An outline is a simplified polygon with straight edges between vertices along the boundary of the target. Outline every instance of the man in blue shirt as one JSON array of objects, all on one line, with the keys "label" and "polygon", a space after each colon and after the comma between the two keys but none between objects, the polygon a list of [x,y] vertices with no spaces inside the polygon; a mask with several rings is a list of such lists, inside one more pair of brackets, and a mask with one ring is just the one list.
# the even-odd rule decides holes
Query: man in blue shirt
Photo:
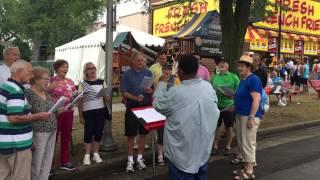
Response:
[{"label": "man in blue shirt", "polygon": [[126,171],[129,172],[134,172],[133,149],[135,136],[139,133],[139,138],[138,142],[139,146],[137,160],[137,168],[141,170],[147,168],[144,162],[143,155],[145,144],[145,136],[148,132],[138,121],[136,117],[131,110],[131,108],[143,107],[151,104],[151,95],[153,91],[150,87],[141,88],[141,84],[144,78],[147,77],[152,78],[152,72],[144,68],[144,58],[142,54],[138,52],[134,52],[132,56],[131,69],[125,72],[121,80],[121,91],[125,100],[126,109],[125,116],[125,134],[128,138],[128,161]]},{"label": "man in blue shirt", "polygon": [[166,121],[164,133],[164,156],[168,166],[170,179],[174,180],[177,179],[192,180],[194,179],[203,180],[207,179],[208,171],[208,160],[210,155],[218,119],[219,115],[219,111],[217,105],[218,100],[214,89],[209,83],[197,77],[198,66],[199,66],[197,59],[191,55],[183,55],[178,64],[178,73],[179,77],[182,82],[180,85],[172,87],[167,92],[167,86],[165,82],[161,81],[158,85],[154,98],[153,105],[156,110],[166,116]]}]

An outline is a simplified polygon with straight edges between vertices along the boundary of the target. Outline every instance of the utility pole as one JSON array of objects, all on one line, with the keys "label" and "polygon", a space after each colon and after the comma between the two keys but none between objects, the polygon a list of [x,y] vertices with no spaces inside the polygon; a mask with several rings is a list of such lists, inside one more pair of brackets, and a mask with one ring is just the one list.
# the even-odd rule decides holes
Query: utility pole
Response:
[{"label": "utility pole", "polygon": [[277,58],[278,62],[280,60],[281,48],[281,37],[282,25],[282,21],[281,23],[282,19],[282,0],[280,0],[279,10],[278,21],[278,34],[277,49]]},{"label": "utility pole", "polygon": [[[106,21],[106,32],[105,53],[105,79],[107,86],[107,87],[112,88],[112,77],[113,71],[112,67],[113,47],[113,30],[114,24],[113,26],[114,20],[113,15],[113,0],[107,0],[107,5],[106,3],[107,8]],[[101,148],[102,151],[116,151],[118,148],[117,144],[114,141],[112,135],[112,121],[110,120],[106,120],[104,130]],[[110,99],[108,102],[108,106],[110,110],[111,116],[111,120],[112,118],[112,91],[110,95]]]}]

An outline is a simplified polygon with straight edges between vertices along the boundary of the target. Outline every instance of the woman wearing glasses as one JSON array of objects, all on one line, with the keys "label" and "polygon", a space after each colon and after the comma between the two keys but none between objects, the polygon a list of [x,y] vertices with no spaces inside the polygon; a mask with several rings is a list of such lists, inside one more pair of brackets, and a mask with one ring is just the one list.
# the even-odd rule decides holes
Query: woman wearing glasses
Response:
[{"label": "woman wearing glasses", "polygon": [[99,97],[97,96],[99,92],[103,87],[104,81],[100,79],[97,79],[96,68],[94,64],[89,62],[84,65],[83,72],[83,77],[84,81],[80,85],[81,90],[82,88],[83,94],[83,98],[78,102],[79,116],[80,121],[84,126],[84,135],[85,153],[83,161],[83,165],[91,165],[90,154],[93,150],[93,156],[92,160],[101,164],[102,160],[99,154],[100,143],[102,139],[104,125],[105,119],[110,119],[110,115],[106,107],[104,102],[103,97]]},{"label": "woman wearing glasses", "polygon": [[[56,137],[56,113],[52,113],[48,120],[40,121],[33,121],[33,141],[32,162],[32,180],[41,180],[48,179],[52,163],[54,153]],[[25,93],[29,103],[31,107],[31,113],[48,112],[53,105],[54,104],[51,96],[48,92],[49,76],[49,72],[46,68],[36,67],[33,70],[33,77],[30,82],[31,82],[31,88],[26,89]]]}]

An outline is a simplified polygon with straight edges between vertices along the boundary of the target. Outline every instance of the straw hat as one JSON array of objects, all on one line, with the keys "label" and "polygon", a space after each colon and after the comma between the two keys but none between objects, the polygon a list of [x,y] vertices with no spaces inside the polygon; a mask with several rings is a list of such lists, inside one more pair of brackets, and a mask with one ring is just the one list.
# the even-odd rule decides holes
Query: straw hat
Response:
[{"label": "straw hat", "polygon": [[254,63],[253,62],[253,58],[250,56],[246,55],[242,55],[240,58],[239,62],[246,62],[250,64]]}]

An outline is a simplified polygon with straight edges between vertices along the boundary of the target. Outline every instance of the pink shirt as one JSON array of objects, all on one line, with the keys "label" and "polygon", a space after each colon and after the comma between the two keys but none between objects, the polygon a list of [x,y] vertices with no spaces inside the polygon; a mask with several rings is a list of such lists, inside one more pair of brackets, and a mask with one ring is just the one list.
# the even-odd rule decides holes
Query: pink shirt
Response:
[{"label": "pink shirt", "polygon": [[63,96],[66,97],[65,104],[66,105],[70,103],[72,101],[74,93],[77,91],[74,83],[72,80],[67,78],[63,79],[60,78],[56,76],[55,76],[51,78],[51,83],[57,83],[57,88],[56,86],[53,90],[52,88],[51,94],[53,98],[53,101],[56,102],[59,98]]},{"label": "pink shirt", "polygon": [[201,79],[209,81],[208,80],[210,79],[210,75],[208,69],[204,66],[200,64],[199,65],[199,66],[197,74]]}]

